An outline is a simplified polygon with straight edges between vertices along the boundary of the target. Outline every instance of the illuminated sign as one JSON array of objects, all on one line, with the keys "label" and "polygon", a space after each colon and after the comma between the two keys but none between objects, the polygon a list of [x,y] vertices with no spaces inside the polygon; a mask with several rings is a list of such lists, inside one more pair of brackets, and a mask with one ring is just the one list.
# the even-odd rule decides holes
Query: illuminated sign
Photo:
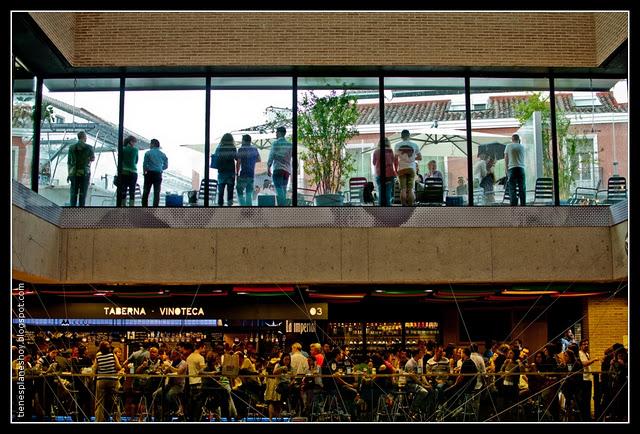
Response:
[{"label": "illuminated sign", "polygon": [[[204,316],[204,311],[202,307],[160,307],[159,310],[161,316]],[[105,316],[146,316],[147,314],[144,307],[129,307],[109,306],[103,308]]]},{"label": "illuminated sign", "polygon": [[285,329],[287,333],[316,333],[316,325],[315,321],[309,322],[304,322],[286,321],[286,325]]}]

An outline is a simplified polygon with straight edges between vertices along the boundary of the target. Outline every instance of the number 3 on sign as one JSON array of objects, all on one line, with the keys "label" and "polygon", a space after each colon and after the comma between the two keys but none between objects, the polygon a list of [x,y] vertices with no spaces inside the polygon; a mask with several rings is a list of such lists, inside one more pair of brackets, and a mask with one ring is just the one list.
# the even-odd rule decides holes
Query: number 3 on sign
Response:
[{"label": "number 3 on sign", "polygon": [[322,312],[322,308],[321,307],[315,308],[317,307],[311,307],[309,311],[310,315],[313,316],[319,316],[323,314]]}]

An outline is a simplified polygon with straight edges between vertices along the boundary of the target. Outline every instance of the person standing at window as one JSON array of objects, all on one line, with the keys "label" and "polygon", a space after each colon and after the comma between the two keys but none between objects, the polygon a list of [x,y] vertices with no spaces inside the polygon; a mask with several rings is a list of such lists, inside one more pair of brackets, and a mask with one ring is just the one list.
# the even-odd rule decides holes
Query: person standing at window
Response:
[{"label": "person standing at window", "polygon": [[241,145],[237,152],[236,164],[237,186],[238,199],[241,206],[251,206],[253,194],[255,167],[256,163],[261,161],[259,153],[256,147],[251,144],[251,135],[243,135]]},{"label": "person standing at window", "polygon": [[[385,153],[385,170],[386,178],[385,193],[386,191],[385,205],[390,207],[393,196],[393,188],[396,176],[397,176],[397,165],[394,153],[390,146],[390,142],[388,138],[385,137],[381,142]],[[382,195],[380,150],[379,148],[374,151],[372,158],[375,169],[375,178],[378,190],[378,193],[380,200],[379,204],[381,205]]]},{"label": "person standing at window", "polygon": [[159,206],[162,177],[162,172],[168,168],[168,161],[167,157],[160,149],[160,142],[156,139],[152,139],[150,142],[150,150],[145,153],[143,163],[144,183],[142,199],[142,206],[147,208],[149,195],[152,185],[154,190],[153,207],[157,207]]},{"label": "person standing at window", "polygon": [[508,184],[511,206],[518,206],[518,197],[522,206],[526,205],[526,191],[525,168],[525,148],[520,142],[520,138],[518,134],[512,134],[512,142],[505,147],[505,163],[508,170]]},{"label": "person standing at window", "polygon": [[224,206],[224,195],[225,187],[227,190],[227,206],[233,206],[233,191],[235,183],[235,175],[236,171],[235,162],[237,155],[233,137],[229,132],[222,136],[220,143],[215,152],[215,159],[218,161],[216,167],[218,171],[218,206]]},{"label": "person standing at window", "polygon": [[276,130],[276,140],[273,142],[267,164],[268,172],[268,176],[272,177],[272,165],[273,167],[273,182],[275,186],[277,198],[277,206],[286,206],[286,194],[289,178],[292,171],[292,166],[291,162],[292,156],[292,144],[285,139],[286,131],[285,127],[280,126]]},{"label": "person standing at window", "polygon": [[407,130],[402,130],[401,135],[402,141],[397,144],[395,148],[396,167],[398,168],[398,175],[400,186],[400,197],[402,206],[413,206],[415,201],[414,186],[417,170],[417,166],[416,161],[423,159],[417,144],[409,140],[411,133]]},{"label": "person standing at window", "polygon": [[121,199],[124,207],[128,190],[129,196],[128,206],[132,207],[135,203],[135,193],[137,181],[137,176],[138,150],[136,147],[137,139],[133,136],[128,136],[124,141],[121,157],[122,161],[122,170],[119,176],[118,183],[119,196]]},{"label": "person standing at window", "polygon": [[86,143],[87,137],[85,131],[80,131],[77,135],[79,141],[70,146],[68,156],[68,180],[71,184],[70,193],[70,206],[75,207],[79,204],[80,207],[84,207],[90,178],[90,163],[95,160],[94,152],[92,147]]}]

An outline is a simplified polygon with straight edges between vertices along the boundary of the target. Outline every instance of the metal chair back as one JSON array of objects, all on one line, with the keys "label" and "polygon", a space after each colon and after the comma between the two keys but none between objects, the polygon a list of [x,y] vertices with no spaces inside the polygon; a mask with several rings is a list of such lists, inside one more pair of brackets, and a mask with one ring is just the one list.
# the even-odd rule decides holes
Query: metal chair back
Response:
[{"label": "metal chair back", "polygon": [[[217,196],[218,182],[216,179],[209,179],[209,206],[215,205],[216,197]],[[198,195],[198,199],[204,202],[205,192],[205,179],[202,179],[200,185],[200,187]]]},{"label": "metal chair back", "polygon": [[533,203],[535,204],[539,202],[548,203],[553,203],[553,179],[551,178],[544,177],[536,179],[535,190],[535,194]]},{"label": "metal chair back", "polygon": [[613,176],[608,179],[607,192],[607,203],[615,203],[627,199],[626,178],[621,176]]},{"label": "metal chair back", "polygon": [[355,177],[349,179],[349,200],[350,204],[363,204],[363,194],[364,188],[368,182],[366,177]]}]

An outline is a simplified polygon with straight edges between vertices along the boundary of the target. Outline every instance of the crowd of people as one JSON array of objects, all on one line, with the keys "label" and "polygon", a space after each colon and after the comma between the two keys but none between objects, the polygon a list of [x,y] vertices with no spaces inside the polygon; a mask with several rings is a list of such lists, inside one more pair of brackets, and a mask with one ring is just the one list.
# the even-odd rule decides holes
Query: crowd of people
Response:
[{"label": "crowd of people", "polygon": [[[27,413],[39,420],[46,420],[50,414],[73,413],[75,420],[89,420],[93,414],[96,421],[116,420],[125,415],[131,418],[149,416],[155,419],[199,421],[205,419],[243,420],[253,413],[278,420],[284,416],[314,418],[333,397],[340,414],[348,420],[386,420],[385,412],[404,396],[407,403],[403,420],[419,421],[454,420],[464,413],[465,420],[490,421],[528,420],[579,421],[627,420],[627,351],[622,344],[613,344],[601,358],[590,356],[588,339],[577,343],[569,331],[557,342],[549,343],[540,351],[533,352],[518,339],[508,343],[486,342],[482,353],[476,343],[469,346],[444,345],[419,340],[417,348],[397,348],[356,358],[348,349],[312,343],[306,352],[300,343],[293,343],[289,352],[275,346],[269,354],[258,354],[251,343],[216,345],[186,342],[171,348],[155,343],[140,343],[126,359],[121,349],[107,341],[100,342],[96,354],[89,356],[83,344],[63,351],[53,347],[45,349],[39,357],[24,356],[23,364],[28,374],[56,374],[39,378],[35,375],[28,394]],[[18,368],[17,354],[14,347],[14,376]],[[68,372],[87,376],[64,376]]]}]

